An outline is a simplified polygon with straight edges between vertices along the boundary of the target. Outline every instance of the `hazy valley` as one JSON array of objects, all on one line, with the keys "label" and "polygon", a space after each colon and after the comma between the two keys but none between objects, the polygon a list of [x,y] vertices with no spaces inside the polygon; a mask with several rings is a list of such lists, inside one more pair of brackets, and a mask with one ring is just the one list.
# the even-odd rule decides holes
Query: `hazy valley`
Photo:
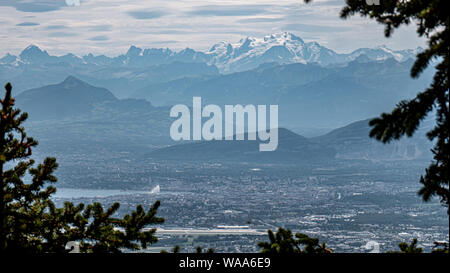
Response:
[{"label": "hazy valley", "polygon": [[[161,215],[166,218],[165,229],[213,229],[220,225],[243,226],[262,232],[282,226],[316,236],[338,251],[362,252],[367,241],[379,241],[383,250],[391,250],[400,242],[416,237],[422,242],[448,239],[448,218],[438,202],[423,203],[417,195],[420,176],[431,159],[431,144],[425,135],[433,125],[432,117],[426,119],[415,136],[384,145],[369,137],[369,119],[389,110],[401,100],[413,97],[429,84],[433,70],[429,69],[418,79],[410,79],[410,69],[415,55],[420,49],[396,51],[383,47],[358,49],[348,54],[339,54],[314,42],[308,43],[290,33],[279,33],[261,38],[247,38],[235,43],[224,42],[215,45],[208,51],[130,48],[127,53],[114,57],[88,55],[80,57],[73,54],[54,56],[35,46],[30,46],[17,56],[10,54],[0,59],[0,81],[12,81],[17,106],[31,116],[25,124],[28,135],[35,137],[40,144],[33,154],[37,162],[48,156],[55,156],[60,164],[57,174],[62,195],[55,196],[58,203],[70,199],[81,201],[100,200],[105,203],[121,201],[121,214],[139,203],[149,205],[156,200],[162,200]],[[256,141],[194,141],[174,142],[169,135],[169,128],[174,119],[169,116],[170,107],[179,103],[191,105],[193,96],[201,96],[204,104],[279,104],[279,145],[275,152],[260,153]],[[182,237],[163,235],[157,247],[168,247],[178,243],[190,251],[198,244],[222,251],[257,251],[255,242],[265,240],[265,235],[231,236],[192,236]]]}]

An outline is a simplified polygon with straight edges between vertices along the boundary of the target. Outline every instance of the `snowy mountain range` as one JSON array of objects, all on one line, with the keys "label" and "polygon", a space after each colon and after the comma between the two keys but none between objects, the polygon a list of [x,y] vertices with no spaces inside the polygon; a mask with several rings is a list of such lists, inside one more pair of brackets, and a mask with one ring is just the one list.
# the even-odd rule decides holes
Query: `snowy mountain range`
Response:
[{"label": "snowy mountain range", "polygon": [[91,54],[80,57],[70,53],[62,56],[51,56],[45,51],[34,45],[30,45],[17,56],[9,54],[0,59],[0,65],[14,66],[35,65],[54,63],[66,63],[73,65],[112,66],[133,67],[141,67],[179,62],[196,63],[203,63],[216,66],[221,73],[230,73],[248,70],[256,68],[262,64],[275,62],[280,64],[301,63],[315,63],[325,66],[336,64],[344,64],[359,58],[378,61],[392,58],[401,62],[413,57],[423,49],[392,50],[384,46],[372,48],[360,48],[348,54],[340,54],[315,42],[305,42],[299,37],[287,32],[283,32],[265,36],[261,38],[248,37],[235,43],[221,42],[212,46],[210,50],[206,52],[198,51],[188,48],[177,52],[167,48],[165,49],[158,48],[144,49],[133,46],[124,54],[112,58],[102,55],[95,56]]},{"label": "snowy mountain range", "polygon": [[315,42],[305,42],[299,37],[287,32],[283,32],[258,38],[249,37],[233,44],[224,42],[214,45],[206,54],[211,56],[211,63],[216,65],[220,71],[227,72],[231,72],[248,70],[259,66],[260,64],[274,62],[281,64],[294,63],[317,63],[324,66],[332,64],[347,63],[354,60],[364,54],[369,60],[385,60],[391,58],[401,62],[413,57],[423,49],[404,50],[396,51],[389,49],[385,46],[381,46],[374,48],[364,48],[358,49],[349,54],[340,54]]}]

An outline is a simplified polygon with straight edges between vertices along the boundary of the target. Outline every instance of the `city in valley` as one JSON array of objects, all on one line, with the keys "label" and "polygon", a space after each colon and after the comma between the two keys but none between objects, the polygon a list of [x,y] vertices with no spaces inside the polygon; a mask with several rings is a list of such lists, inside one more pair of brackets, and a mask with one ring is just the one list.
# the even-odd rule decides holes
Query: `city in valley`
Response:
[{"label": "city in valley", "polygon": [[[433,111],[422,117],[413,135],[401,137],[385,144],[370,136],[374,127],[368,123],[383,113],[390,113],[401,101],[410,100],[430,86],[435,72],[434,64],[423,70],[419,78],[411,78],[411,69],[420,47],[393,50],[385,46],[348,48],[347,53],[339,53],[325,46],[329,40],[307,41],[292,33],[283,31],[267,35],[208,45],[209,50],[130,47],[119,55],[76,54],[68,51],[59,56],[41,46],[30,45],[17,54],[9,53],[0,59],[0,82],[11,82],[15,107],[30,115],[23,125],[27,134],[40,142],[31,157],[40,164],[48,155],[58,161],[56,193],[52,198],[60,207],[66,201],[85,203],[99,202],[106,206],[119,201],[120,207],[115,216],[124,216],[141,203],[146,210],[159,200],[158,216],[166,219],[163,223],[145,228],[156,228],[157,242],[140,251],[147,252],[171,251],[177,244],[182,252],[195,252],[198,246],[218,252],[259,252],[258,242],[269,241],[268,231],[281,227],[319,239],[335,252],[385,252],[398,250],[398,244],[417,238],[419,246],[429,253],[436,242],[448,241],[449,228],[446,208],[435,195],[426,203],[418,193],[422,186],[420,180],[433,160],[432,149],[437,140],[431,141],[427,134],[439,125]],[[227,106],[234,106],[230,120],[220,118]],[[202,116],[196,104],[199,100],[205,107]],[[184,119],[185,125],[180,135],[178,130]],[[17,163],[10,160],[8,168]]]},{"label": "city in valley", "polygon": [[68,199],[74,202],[87,202],[100,201],[105,204],[121,203],[119,214],[126,214],[138,204],[149,206],[157,200],[162,200],[158,215],[166,219],[164,224],[156,226],[159,241],[144,251],[153,252],[169,250],[178,244],[183,252],[195,252],[196,247],[213,248],[218,252],[256,252],[260,250],[257,246],[258,241],[267,241],[267,230],[283,227],[319,238],[337,252],[368,252],[373,250],[365,246],[372,241],[378,243],[381,251],[395,250],[399,242],[418,238],[419,244],[430,251],[434,241],[446,240],[448,233],[448,223],[445,211],[438,202],[425,203],[416,196],[419,186],[417,179],[426,163],[421,161],[395,162],[374,162],[359,160],[335,162],[327,166],[310,164],[300,166],[293,164],[217,163],[157,162],[136,157],[131,153],[103,153],[101,158],[80,154],[60,161],[58,189],[55,199],[59,204]]}]

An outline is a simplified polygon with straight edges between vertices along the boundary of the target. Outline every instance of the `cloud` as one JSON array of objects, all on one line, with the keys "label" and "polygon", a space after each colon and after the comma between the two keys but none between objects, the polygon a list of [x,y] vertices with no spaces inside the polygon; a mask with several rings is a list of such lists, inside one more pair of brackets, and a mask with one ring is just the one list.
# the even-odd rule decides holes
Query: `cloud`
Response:
[{"label": "cloud", "polygon": [[46,12],[50,11],[57,10],[65,6],[66,6],[66,4],[64,0],[36,0],[32,1],[28,0],[0,0],[0,6],[10,6],[15,8],[20,11],[27,12]]},{"label": "cloud", "polygon": [[39,23],[31,22],[24,22],[22,23],[16,24],[16,26],[36,26],[40,25]]},{"label": "cloud", "polygon": [[[65,0],[0,0],[0,37],[8,37],[8,42],[0,47],[0,56],[8,52],[15,54],[31,43],[39,44],[52,54],[65,54],[69,52],[82,55],[87,53],[102,54],[113,56],[123,53],[132,44],[148,47],[155,45],[163,47],[167,46],[176,50],[188,47],[198,50],[208,50],[212,45],[221,41],[235,42],[247,36],[259,37],[276,32],[286,31],[293,32],[307,42],[316,41],[325,46],[338,52],[349,52],[361,47],[373,47],[380,44],[385,44],[394,49],[411,48],[424,45],[424,40],[417,38],[414,25],[396,31],[392,38],[386,40],[383,35],[383,28],[375,22],[366,18],[354,17],[345,21],[339,18],[339,11],[345,4],[345,0],[315,0],[309,4],[304,4],[303,0],[207,0],[153,0],[149,1],[137,0],[80,0],[81,6],[68,6]],[[34,23],[40,25],[30,26],[26,27],[26,23]]]},{"label": "cloud", "polygon": [[161,29],[153,28],[151,30],[147,30],[142,33],[149,34],[171,34],[180,35],[190,33],[190,31],[189,30],[185,30],[181,27],[178,29],[171,29],[165,28]]},{"label": "cloud", "polygon": [[268,23],[279,22],[285,20],[282,18],[274,18],[266,17],[268,18],[263,17],[259,17],[257,18],[251,18],[241,19],[236,22],[241,23]]},{"label": "cloud", "polygon": [[159,18],[167,14],[165,12],[157,11],[131,11],[127,13],[134,18],[139,20],[143,20],[154,19]]},{"label": "cloud", "polygon": [[187,11],[187,15],[192,16],[249,16],[263,14],[270,12],[270,6],[266,5],[206,5],[204,6],[199,6],[188,12]]},{"label": "cloud", "polygon": [[106,31],[110,31],[114,28],[113,27],[112,25],[97,25],[95,26],[90,26],[89,29],[91,31],[95,31],[93,32],[99,31],[101,32]]},{"label": "cloud", "polygon": [[81,4],[80,1],[81,0],[65,0],[65,3],[69,6],[79,6]]},{"label": "cloud", "polygon": [[173,40],[162,40],[160,41],[152,41],[152,44],[164,45],[169,44],[174,44],[179,43],[179,41]]},{"label": "cloud", "polygon": [[67,27],[63,25],[51,25],[44,27],[44,29],[49,30],[53,30],[66,29]]},{"label": "cloud", "polygon": [[88,40],[93,41],[105,41],[109,40],[109,37],[105,35],[98,35],[100,36],[95,36],[88,39]]},{"label": "cloud", "polygon": [[319,6],[325,6],[329,7],[330,6],[334,6],[343,7],[345,4],[345,0],[329,0],[325,1],[318,1],[314,2],[314,5]]},{"label": "cloud", "polygon": [[343,32],[351,30],[351,27],[347,26],[335,26],[337,25],[331,26],[323,25],[303,24],[299,23],[296,23],[292,24],[287,24],[282,27],[286,30],[298,31],[305,32]]},{"label": "cloud", "polygon": [[46,35],[49,37],[73,37],[78,35],[76,34],[66,32],[52,32]]}]

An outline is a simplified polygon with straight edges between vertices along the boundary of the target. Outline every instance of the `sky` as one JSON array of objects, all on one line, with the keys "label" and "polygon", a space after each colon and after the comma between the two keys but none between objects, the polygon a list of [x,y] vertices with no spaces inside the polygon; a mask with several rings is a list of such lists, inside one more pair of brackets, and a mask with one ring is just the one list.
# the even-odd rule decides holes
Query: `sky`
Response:
[{"label": "sky", "polygon": [[202,1],[198,0],[0,0],[0,57],[7,53],[18,54],[30,44],[36,45],[54,55],[62,55],[68,53],[83,55],[90,53],[114,56],[125,53],[131,45],[146,48],[168,48],[179,50],[187,47],[198,50],[207,51],[215,44],[222,41],[235,42],[248,36],[259,37],[279,32],[288,31],[300,37],[307,42],[315,41],[339,53],[347,53],[362,47],[373,47],[384,45],[395,50],[414,48],[425,45],[423,38],[418,38],[414,24],[397,30],[390,39],[384,38],[383,27],[372,20],[355,16],[350,19],[344,20],[339,18],[339,12],[344,5],[344,0],[316,0],[307,5],[301,0],[230,0],[226,1],[206,0]]}]

